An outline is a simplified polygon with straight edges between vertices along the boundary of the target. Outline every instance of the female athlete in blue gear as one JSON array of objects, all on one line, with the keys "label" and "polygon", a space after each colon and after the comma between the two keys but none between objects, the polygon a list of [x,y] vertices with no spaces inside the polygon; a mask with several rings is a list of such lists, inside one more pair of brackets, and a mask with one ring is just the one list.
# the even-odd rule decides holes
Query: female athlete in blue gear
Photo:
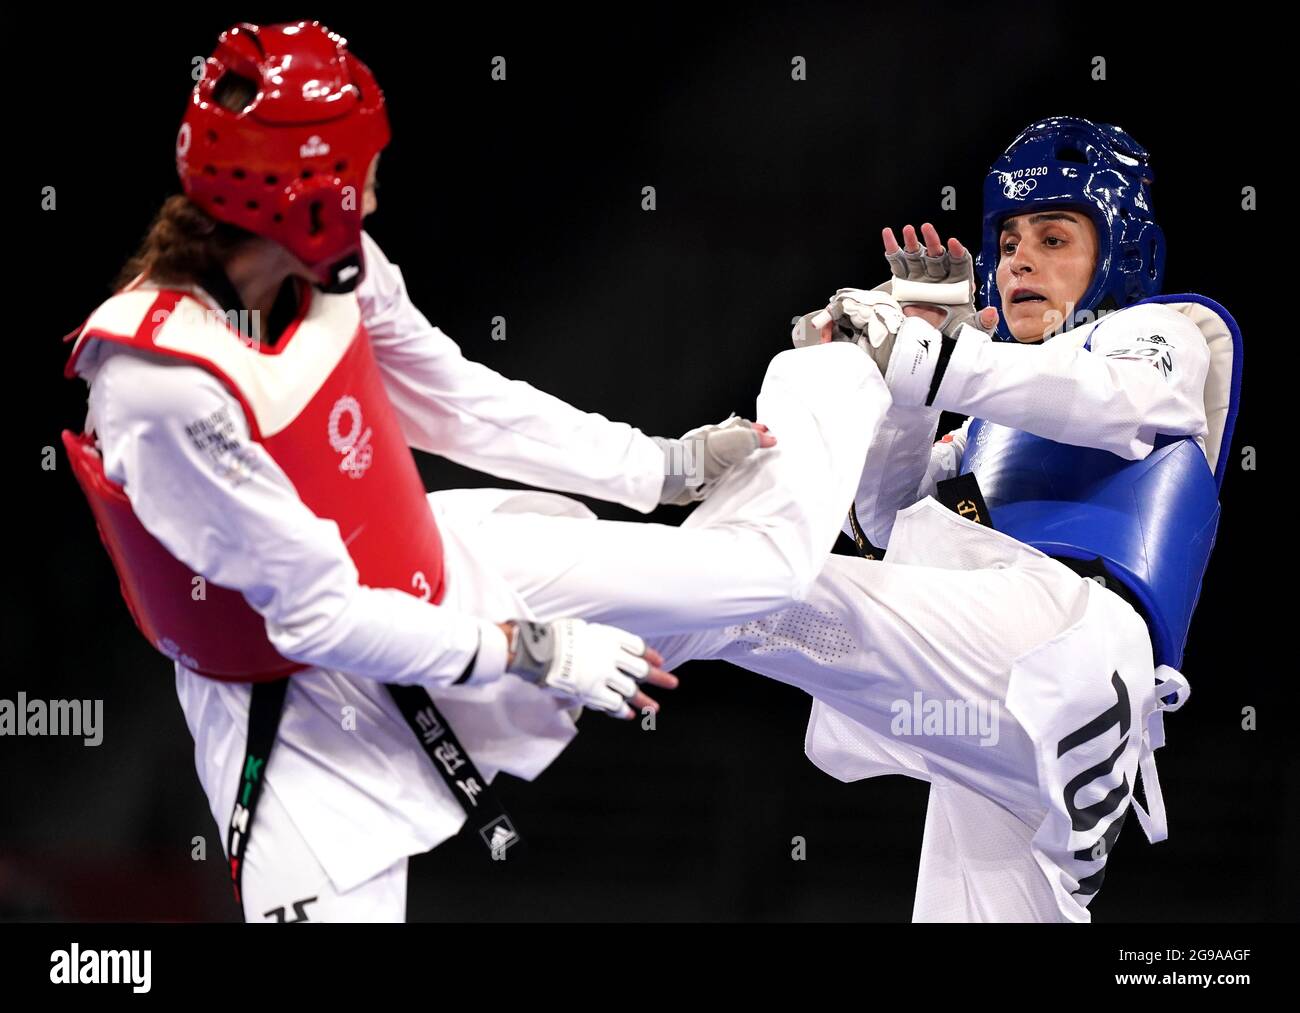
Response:
[{"label": "female athlete in blue gear", "polygon": [[[1086,921],[1121,827],[1132,810],[1153,843],[1168,834],[1153,754],[1164,743],[1163,712],[1182,706],[1189,688],[1178,667],[1213,542],[1240,386],[1242,338],[1228,311],[1202,295],[1160,295],[1166,244],[1151,214],[1149,156],[1124,131],[1077,118],[1055,117],[1029,126],[987,174],[982,251],[976,265],[960,242],[907,226],[901,248],[890,229],[882,233],[892,277],[875,290],[844,289],[795,328],[795,344],[845,340],[857,342],[882,370],[894,401],[873,439],[846,527],[868,559],[834,556],[804,601],[771,615],[706,634],[655,641],[670,665],[688,658],[720,658],[807,690],[815,698],[805,744],[810,759],[842,781],[899,772],[932,784],[913,918],[923,921]],[[961,427],[933,443],[942,410],[969,416]],[[734,482],[723,482],[714,496],[744,495]],[[976,267],[985,307],[976,309]],[[1147,806],[1133,796],[1139,775]]]}]

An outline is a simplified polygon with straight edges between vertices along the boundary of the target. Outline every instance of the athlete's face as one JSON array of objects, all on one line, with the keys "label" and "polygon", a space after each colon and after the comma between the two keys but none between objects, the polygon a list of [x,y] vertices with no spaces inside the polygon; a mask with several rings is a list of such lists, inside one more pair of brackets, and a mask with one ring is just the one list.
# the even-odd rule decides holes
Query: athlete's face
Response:
[{"label": "athlete's face", "polygon": [[1097,258],[1098,240],[1096,229],[1089,217],[1081,212],[1064,210],[1020,215],[1008,218],[1002,225],[996,281],[1008,330],[1020,342],[1036,341],[1058,327],[1085,293],[1092,278]]}]

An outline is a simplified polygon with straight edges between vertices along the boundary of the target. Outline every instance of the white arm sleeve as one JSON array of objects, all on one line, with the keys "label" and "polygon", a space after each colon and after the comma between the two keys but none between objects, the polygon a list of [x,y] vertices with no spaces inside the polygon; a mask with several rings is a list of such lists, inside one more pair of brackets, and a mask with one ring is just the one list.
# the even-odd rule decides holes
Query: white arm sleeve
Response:
[{"label": "white arm sleeve", "polygon": [[[1035,346],[996,342],[975,328],[963,326],[934,400],[934,406],[1001,424],[1059,442],[1106,450],[1133,461],[1149,455],[1159,434],[1194,437],[1203,446],[1207,432],[1204,391],[1210,356],[1204,337],[1194,323],[1174,309],[1158,304],[1143,304],[1104,317],[1088,332],[1066,332]],[[1087,333],[1092,335],[1091,351],[1081,344]]]},{"label": "white arm sleeve", "polygon": [[90,417],[97,432],[106,475],[122,486],[142,524],[180,561],[215,584],[236,590],[264,617],[270,643],[289,660],[392,683],[447,684],[459,678],[479,649],[473,682],[489,681],[505,668],[505,635],[492,623],[427,603],[399,590],[363,587],[335,522],[318,517],[302,502],[290,480],[260,444],[253,441],[240,403],[208,371],[133,350],[114,349],[103,356],[90,390]]},{"label": "white arm sleeve", "polygon": [[638,429],[574,407],[521,381],[511,380],[481,364],[466,360],[455,342],[423,316],[410,299],[400,270],[389,262],[375,241],[363,232],[367,274],[357,290],[363,317],[389,394],[410,445],[490,474],[546,488],[592,496],[647,512],[657,507],[664,480],[664,454],[658,445]]},{"label": "white arm sleeve", "polygon": [[[969,421],[936,443],[934,437],[941,413],[938,409],[906,406],[891,404],[867,454],[855,502],[857,517],[866,538],[878,548],[886,549],[897,512],[934,493],[937,482],[956,476],[964,448]],[[843,530],[852,537],[851,524],[846,520]]]},{"label": "white arm sleeve", "polygon": [[[896,513],[918,500],[917,490],[925,476],[940,412],[934,408],[904,406],[894,402],[887,410],[867,453],[854,504],[858,521],[868,541],[880,548],[886,548]],[[851,524],[846,520],[844,530],[852,536]]]}]

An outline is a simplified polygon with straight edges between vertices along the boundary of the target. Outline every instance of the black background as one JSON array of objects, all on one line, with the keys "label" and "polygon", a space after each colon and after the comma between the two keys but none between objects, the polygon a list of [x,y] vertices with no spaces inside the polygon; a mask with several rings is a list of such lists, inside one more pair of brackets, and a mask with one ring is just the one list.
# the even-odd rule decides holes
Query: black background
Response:
[{"label": "black background", "polygon": [[[366,5],[310,12],[347,37],[384,87],[395,136],[382,161],[380,208],[367,227],[405,274],[414,302],[475,358],[577,404],[665,436],[752,406],[768,358],[788,344],[789,321],[840,287],[882,281],[879,228],[926,220],[976,246],[983,171],[1023,126],[1044,115],[1072,114],[1120,124],[1155,154],[1154,206],[1170,242],[1166,291],[1200,291],[1234,312],[1250,347],[1235,445],[1257,448],[1258,471],[1230,470],[1223,493],[1224,520],[1184,664],[1193,700],[1167,723],[1170,741],[1159,757],[1172,838],[1151,848],[1134,825],[1126,832],[1091,911],[1096,921],[1263,920],[1295,916],[1295,779],[1288,748],[1289,627],[1272,604],[1290,569],[1275,439],[1283,411],[1292,319],[1280,209],[1286,195],[1264,178],[1277,156],[1276,28],[1255,20],[1201,27],[1155,9],[1063,11],[1037,5],[747,8],[546,6],[525,17],[500,7]],[[39,452],[82,421],[85,385],[62,380],[63,336],[99,303],[160,202],[176,190],[172,148],[193,65],[231,22],[303,17],[299,5],[256,4],[71,15],[9,34],[28,64],[9,84],[19,112],[21,264],[11,309],[21,371],[8,379],[20,439],[11,441],[3,696],[105,699],[105,742],[92,750],[71,739],[0,739],[0,918],[233,920],[218,833],[199,785],[169,667],[135,632],[70,471],[39,469]],[[537,783],[497,782],[532,847],[526,860],[494,864],[459,838],[411,862],[411,919],[908,919],[928,787],[896,777],[842,785],[813,768],[801,751],[809,700],[800,692],[720,664],[686,666],[654,733],[588,715],[575,742]],[[502,482],[421,457],[429,489]],[[1242,187],[1257,186],[1261,211],[1241,210]],[[57,187],[57,212],[38,210],[42,186]],[[508,81],[490,80],[492,56],[508,57]],[[508,340],[492,342],[490,319],[507,317]],[[807,81],[791,81],[792,56],[808,59]],[[207,838],[208,861],[191,861],[192,837]],[[940,211],[942,187],[956,187],[957,211]],[[657,211],[640,210],[644,185],[657,187]],[[807,839],[807,861],[790,860],[793,836]],[[1245,706],[1258,708],[1258,731],[1241,730]],[[1107,80],[1090,79],[1094,56],[1107,59]],[[593,504],[604,517],[632,517],[628,510]]]}]

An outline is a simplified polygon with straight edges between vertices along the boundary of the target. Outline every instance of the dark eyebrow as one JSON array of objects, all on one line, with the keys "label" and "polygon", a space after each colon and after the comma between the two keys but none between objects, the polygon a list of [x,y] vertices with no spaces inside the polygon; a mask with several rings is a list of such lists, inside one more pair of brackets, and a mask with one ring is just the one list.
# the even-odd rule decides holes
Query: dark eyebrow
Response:
[{"label": "dark eyebrow", "polygon": [[[1047,212],[1031,215],[1028,219],[1028,224],[1033,225],[1048,221],[1068,221],[1075,224],[1079,221],[1073,214],[1062,211],[1059,212]],[[1000,230],[1004,232],[1016,232],[1015,227],[1005,223]]]}]

